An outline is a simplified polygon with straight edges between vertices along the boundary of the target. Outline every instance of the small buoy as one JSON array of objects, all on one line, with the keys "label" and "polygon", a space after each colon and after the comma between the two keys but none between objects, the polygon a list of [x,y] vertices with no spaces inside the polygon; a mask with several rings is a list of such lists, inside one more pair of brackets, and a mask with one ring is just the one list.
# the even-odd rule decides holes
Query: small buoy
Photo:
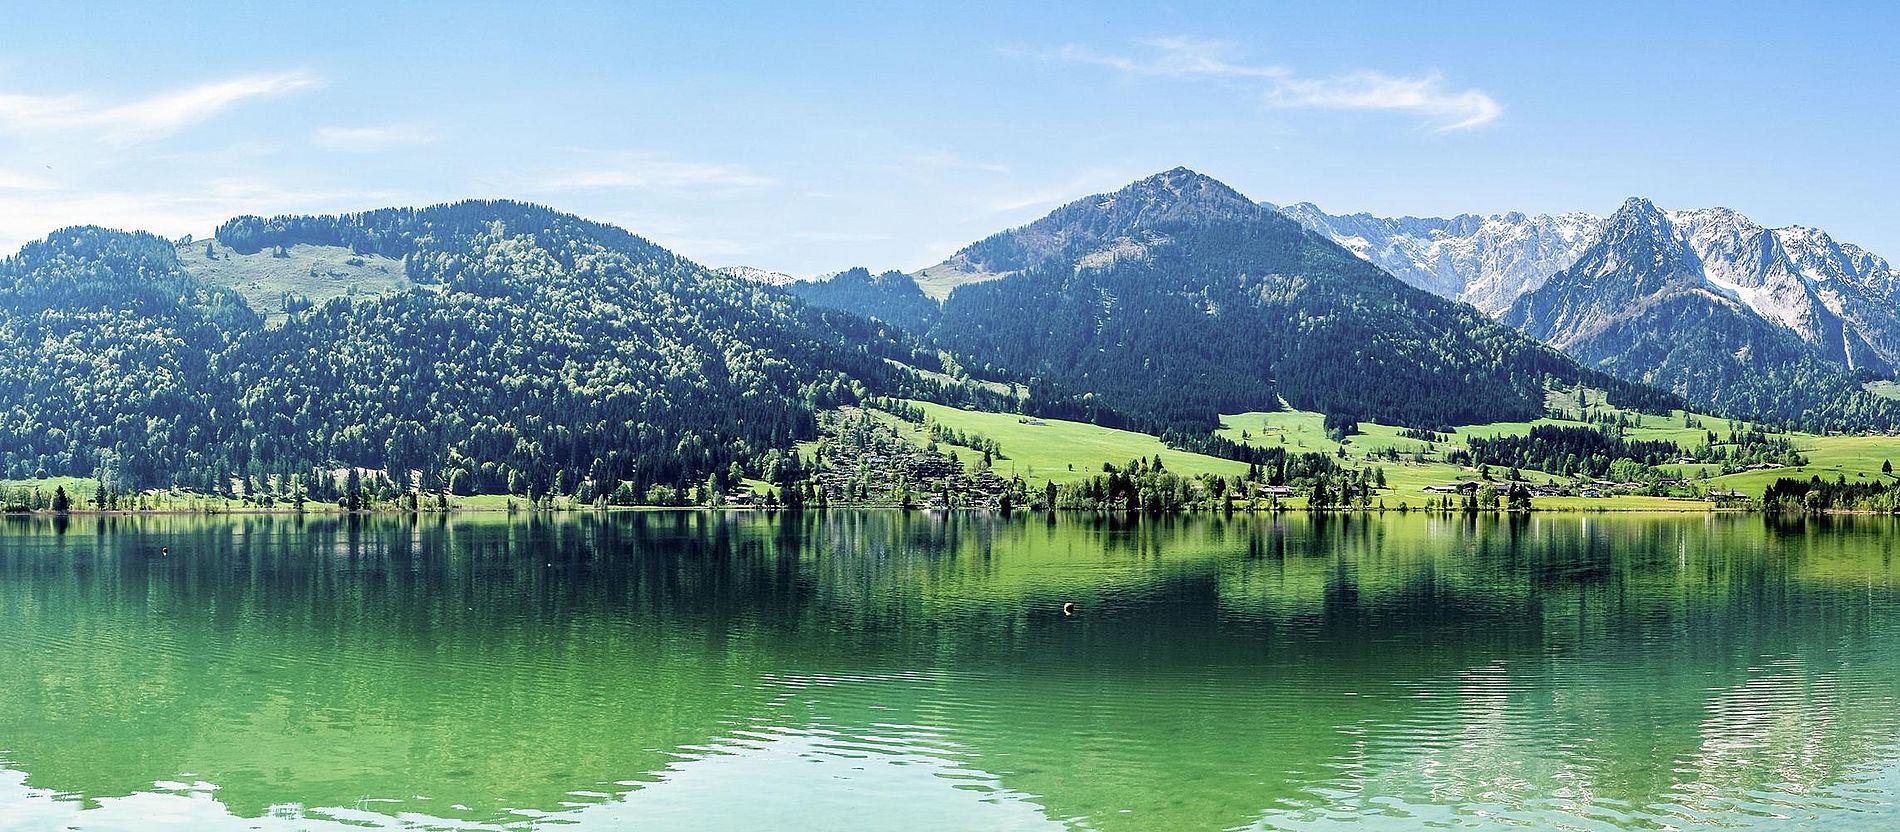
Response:
[{"label": "small buoy", "polygon": [[169,556],[169,547],[161,547],[161,556]]},{"label": "small buoy", "polygon": [[1073,602],[1063,602],[1061,609],[1064,616],[1073,616],[1075,612],[1076,606]]}]

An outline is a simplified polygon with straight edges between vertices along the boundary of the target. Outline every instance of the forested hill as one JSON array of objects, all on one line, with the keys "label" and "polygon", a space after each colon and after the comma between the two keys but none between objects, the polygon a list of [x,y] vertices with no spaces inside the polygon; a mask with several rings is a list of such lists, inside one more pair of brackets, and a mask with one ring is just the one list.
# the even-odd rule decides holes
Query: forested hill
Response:
[{"label": "forested hill", "polygon": [[785,285],[785,289],[813,304],[876,318],[915,333],[926,332],[942,311],[939,303],[924,293],[910,276],[894,270],[875,275],[858,266],[822,280],[793,282]]},{"label": "forested hill", "polygon": [[415,290],[371,298],[339,297],[297,312],[271,329],[233,293],[206,285],[185,271],[171,245],[154,237],[88,228],[62,232],[0,263],[0,343],[14,359],[0,369],[0,396],[8,415],[0,429],[0,470],[10,477],[107,471],[126,485],[218,485],[222,476],[301,475],[336,466],[421,472],[463,493],[671,489],[739,475],[769,475],[775,451],[813,434],[815,410],[854,400],[866,390],[905,394],[915,382],[885,359],[928,365],[882,324],[805,304],[780,291],[711,272],[625,231],[534,206],[507,202],[472,202],[331,217],[238,218],[219,229],[219,241],[239,252],[318,244],[401,258]]},{"label": "forested hill", "polygon": [[1628,406],[1653,409],[1677,405],[1674,395],[1612,379],[1466,306],[1413,287],[1210,178],[1179,167],[1111,193],[1081,199],[1028,226],[974,243],[935,271],[957,281],[930,336],[970,366],[1043,388],[1085,391],[1110,409],[1140,417],[1144,429],[1211,428],[1218,413],[1277,408],[1281,396],[1298,407],[1351,419],[1430,427],[1541,416],[1549,385],[1602,387]]},{"label": "forested hill", "polygon": [[103,466],[122,471],[130,481],[151,483],[181,470],[208,470],[211,456],[228,454],[237,425],[232,408],[240,389],[221,367],[243,334],[256,331],[262,322],[234,292],[204,285],[183,271],[171,243],[153,236],[82,227],[59,231],[0,262],[0,411],[0,478],[90,473]]}]

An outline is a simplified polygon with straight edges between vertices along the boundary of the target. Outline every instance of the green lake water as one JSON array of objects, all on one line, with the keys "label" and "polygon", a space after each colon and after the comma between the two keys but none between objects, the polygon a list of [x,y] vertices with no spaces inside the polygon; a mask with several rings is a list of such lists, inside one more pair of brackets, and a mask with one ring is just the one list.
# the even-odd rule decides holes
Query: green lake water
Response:
[{"label": "green lake water", "polygon": [[789,517],[694,512],[438,518],[11,518],[0,521],[0,830],[484,828],[710,830],[1668,829],[1900,829],[1900,525],[1881,519],[1770,520],[1758,516],[1264,517],[1125,520],[835,512]]}]

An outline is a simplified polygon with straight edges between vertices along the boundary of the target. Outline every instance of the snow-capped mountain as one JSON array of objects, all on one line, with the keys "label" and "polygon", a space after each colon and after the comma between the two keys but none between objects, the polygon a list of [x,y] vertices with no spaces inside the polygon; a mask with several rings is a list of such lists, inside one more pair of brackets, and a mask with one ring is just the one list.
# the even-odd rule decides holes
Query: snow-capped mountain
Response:
[{"label": "snow-capped mountain", "polygon": [[1730,209],[1716,208],[1668,213],[1669,221],[1697,258],[1704,281],[1743,303],[1759,316],[1798,335],[1831,358],[1853,369],[1871,361],[1882,371],[1900,365],[1900,309],[1896,309],[1894,292],[1898,277],[1887,262],[1855,246],[1840,244],[1820,230],[1797,226],[1767,230]]},{"label": "snow-capped mountain", "polygon": [[717,272],[750,281],[773,286],[784,286],[803,281],[803,278],[787,274],[749,266],[727,266],[716,269]]},{"label": "snow-capped mountain", "polygon": [[[1725,209],[1665,213],[1645,199],[1631,199],[1604,223],[1598,239],[1573,264],[1517,299],[1499,318],[1587,363],[1626,379],[1663,387],[1719,412],[1750,413],[1817,424],[1851,424],[1861,413],[1891,405],[1875,400],[1849,368],[1893,369],[1892,306],[1872,303],[1862,285],[1871,275],[1817,277],[1838,246],[1801,234],[1811,254],[1790,255],[1780,233],[1760,227]],[[1856,319],[1835,313],[1830,302],[1851,310]],[[1869,317],[1880,329],[1858,320]]]},{"label": "snow-capped mountain", "polygon": [[[1708,289],[1738,302],[1753,314],[1794,334],[1832,359],[1854,369],[1870,362],[1879,368],[1900,367],[1900,275],[1888,262],[1855,245],[1835,241],[1821,230],[1799,226],[1768,229],[1725,207],[1664,212],[1645,200],[1632,200],[1619,214],[1635,209],[1663,235],[1680,243],[1690,256],[1688,268]],[[1283,213],[1412,284],[1447,297],[1466,301],[1493,315],[1503,315],[1517,299],[1540,288],[1553,275],[1570,267],[1602,237],[1611,219],[1584,213],[1529,215],[1516,212],[1482,217],[1469,214],[1449,218],[1382,218],[1364,214],[1330,215],[1307,202],[1278,209]]]},{"label": "snow-capped mountain", "polygon": [[1409,283],[1445,297],[1468,302],[1495,316],[1520,295],[1535,288],[1551,275],[1571,264],[1598,237],[1604,220],[1590,214],[1530,215],[1515,212],[1490,216],[1464,214],[1449,218],[1381,218],[1362,213],[1342,216],[1328,214],[1309,202],[1278,208],[1310,230],[1328,238]]}]

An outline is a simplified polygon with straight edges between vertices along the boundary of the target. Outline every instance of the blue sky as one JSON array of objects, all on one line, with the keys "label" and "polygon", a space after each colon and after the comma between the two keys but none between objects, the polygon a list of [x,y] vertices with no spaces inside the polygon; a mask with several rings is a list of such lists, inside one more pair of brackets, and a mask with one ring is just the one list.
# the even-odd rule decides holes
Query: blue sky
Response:
[{"label": "blue sky", "polygon": [[401,4],[329,3],[71,7],[48,3],[12,8],[0,37],[0,249],[82,222],[202,235],[231,214],[337,211],[478,197],[524,198],[622,225],[712,266],[741,263],[805,274],[848,267],[917,269],[988,233],[1032,220],[1060,203],[1184,163],[1259,199],[1314,202],[1331,211],[1422,215],[1513,210],[1609,212],[1632,194],[1675,208],[1727,205],[1767,225],[1807,224],[1899,259],[1900,54],[1889,40],[1900,14],[1883,5],[1532,4],[1108,3],[995,5],[797,4]]}]

